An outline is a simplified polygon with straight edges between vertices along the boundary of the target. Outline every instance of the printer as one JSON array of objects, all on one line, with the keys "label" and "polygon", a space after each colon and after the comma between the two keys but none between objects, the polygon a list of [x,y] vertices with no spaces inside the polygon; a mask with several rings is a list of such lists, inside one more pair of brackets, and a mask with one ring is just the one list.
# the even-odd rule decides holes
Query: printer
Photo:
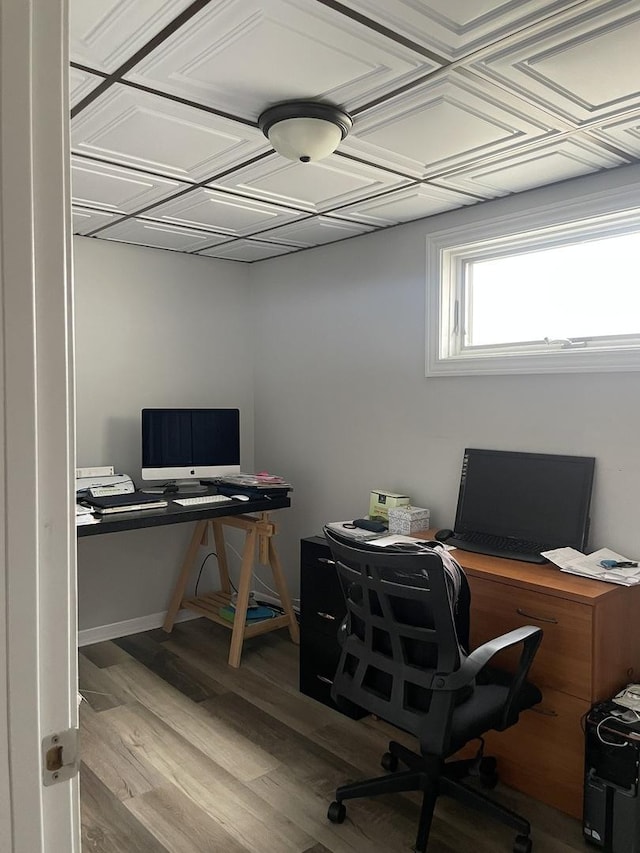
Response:
[{"label": "printer", "polygon": [[91,489],[91,494],[95,497],[100,496],[132,493],[136,490],[132,478],[125,474],[111,473],[113,474],[96,474],[88,476],[76,477],[76,497],[87,495]]}]

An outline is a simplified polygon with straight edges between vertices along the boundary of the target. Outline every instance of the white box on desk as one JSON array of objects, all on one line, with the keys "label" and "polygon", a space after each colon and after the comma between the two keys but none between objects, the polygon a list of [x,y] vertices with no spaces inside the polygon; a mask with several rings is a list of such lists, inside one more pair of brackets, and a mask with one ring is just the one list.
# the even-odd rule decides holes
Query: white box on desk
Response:
[{"label": "white box on desk", "polygon": [[410,496],[379,490],[373,490],[370,495],[369,517],[379,516],[387,520],[390,508],[410,504]]},{"label": "white box on desk", "polygon": [[389,533],[409,535],[421,531],[428,530],[430,523],[430,510],[425,508],[417,507],[410,505],[389,508]]}]

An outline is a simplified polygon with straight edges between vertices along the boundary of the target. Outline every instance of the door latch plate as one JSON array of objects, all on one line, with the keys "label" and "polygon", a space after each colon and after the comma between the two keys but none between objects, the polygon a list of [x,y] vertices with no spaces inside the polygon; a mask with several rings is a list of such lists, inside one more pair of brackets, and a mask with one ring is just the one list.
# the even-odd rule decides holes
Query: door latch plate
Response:
[{"label": "door latch plate", "polygon": [[43,785],[48,786],[69,780],[78,773],[79,765],[79,734],[78,729],[70,729],[66,731],[46,736],[42,741],[42,759]]}]

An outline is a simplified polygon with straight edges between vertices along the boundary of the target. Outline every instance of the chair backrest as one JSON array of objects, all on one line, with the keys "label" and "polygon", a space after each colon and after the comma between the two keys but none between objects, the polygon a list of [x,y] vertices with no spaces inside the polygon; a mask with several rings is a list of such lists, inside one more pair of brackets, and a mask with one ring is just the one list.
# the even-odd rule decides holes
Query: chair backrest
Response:
[{"label": "chair backrest", "polygon": [[413,734],[418,734],[433,697],[431,687],[435,674],[448,674],[459,669],[464,655],[458,641],[451,587],[440,555],[434,549],[411,553],[346,541],[326,528],[325,535],[335,560],[347,607],[347,618],[343,624],[342,651],[332,690],[336,702],[343,698]]}]

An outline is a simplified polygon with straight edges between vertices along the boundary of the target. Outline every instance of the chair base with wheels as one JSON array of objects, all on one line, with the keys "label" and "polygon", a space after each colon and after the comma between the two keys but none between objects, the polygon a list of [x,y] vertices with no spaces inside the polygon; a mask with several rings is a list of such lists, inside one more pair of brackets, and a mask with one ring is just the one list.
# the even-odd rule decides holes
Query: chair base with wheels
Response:
[{"label": "chair base with wheels", "polygon": [[[495,758],[483,755],[482,748],[474,758],[445,763],[429,757],[422,757],[396,742],[391,740],[388,751],[382,756],[381,765],[389,774],[377,778],[346,784],[336,789],[336,799],[330,804],[327,815],[330,822],[341,823],[347,818],[344,800],[398,792],[423,791],[423,801],[414,849],[415,853],[425,853],[435,805],[438,795],[452,796],[467,807],[475,808],[518,832],[513,845],[513,853],[531,853],[530,825],[528,821],[513,811],[497,803],[479,791],[463,783],[462,779],[469,776],[478,776],[482,786],[489,789],[496,786],[498,779]],[[409,769],[397,773],[400,762]]]}]

